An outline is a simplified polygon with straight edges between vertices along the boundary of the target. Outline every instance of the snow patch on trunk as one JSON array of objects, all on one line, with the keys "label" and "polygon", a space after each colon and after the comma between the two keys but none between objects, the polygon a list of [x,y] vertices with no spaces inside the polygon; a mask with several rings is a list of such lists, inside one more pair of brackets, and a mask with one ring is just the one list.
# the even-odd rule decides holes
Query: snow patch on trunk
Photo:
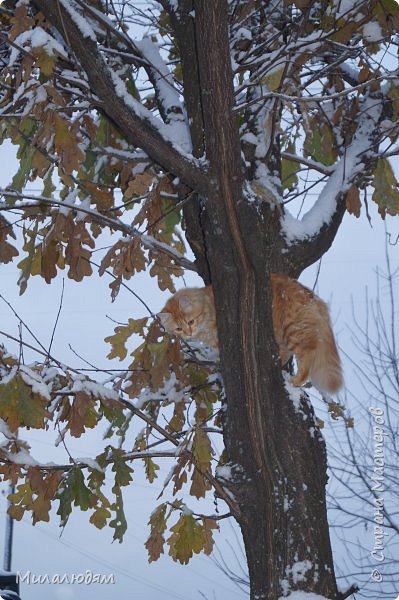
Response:
[{"label": "snow patch on trunk", "polygon": [[289,597],[289,600],[331,600],[323,596],[310,592],[298,591],[294,591],[289,594],[289,596],[282,596],[278,599],[281,600],[285,600]]}]

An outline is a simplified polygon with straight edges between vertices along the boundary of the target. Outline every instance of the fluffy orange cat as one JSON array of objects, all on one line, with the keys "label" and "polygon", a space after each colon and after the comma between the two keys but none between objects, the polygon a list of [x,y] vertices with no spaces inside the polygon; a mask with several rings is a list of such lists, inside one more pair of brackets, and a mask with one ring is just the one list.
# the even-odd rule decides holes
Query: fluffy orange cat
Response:
[{"label": "fluffy orange cat", "polygon": [[[281,364],[285,365],[291,356],[295,355],[298,366],[298,372],[291,380],[293,385],[300,386],[310,379],[316,388],[323,392],[337,392],[343,383],[341,364],[331,326],[327,305],[309,289],[298,282],[282,274],[271,273],[271,282],[273,299],[272,310],[274,331],[280,354]],[[202,341],[214,349],[218,349],[218,340],[212,286],[201,288],[187,288],[178,291],[170,298],[158,316],[166,330],[183,338]]]}]

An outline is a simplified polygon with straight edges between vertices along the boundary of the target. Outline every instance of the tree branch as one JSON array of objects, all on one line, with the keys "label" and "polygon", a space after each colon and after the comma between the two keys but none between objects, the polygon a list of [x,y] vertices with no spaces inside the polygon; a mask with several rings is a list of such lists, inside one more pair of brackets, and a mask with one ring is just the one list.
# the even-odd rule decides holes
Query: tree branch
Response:
[{"label": "tree branch", "polygon": [[84,70],[92,90],[101,101],[101,108],[107,116],[119,129],[130,142],[141,147],[149,156],[166,170],[181,178],[191,188],[206,194],[209,187],[209,180],[203,167],[188,158],[176,149],[172,140],[167,140],[155,126],[155,117],[125,91],[124,83],[114,72],[109,69],[100,52],[96,41],[89,36],[85,36],[64,6],[62,2],[50,0],[33,0],[33,4],[43,13],[48,21],[64,36]]},{"label": "tree branch", "polygon": [[195,264],[169,245],[158,240],[152,236],[143,234],[134,228],[124,223],[118,219],[99,213],[95,210],[68,203],[62,200],[58,200],[41,196],[29,195],[17,192],[6,190],[0,188],[0,195],[4,195],[24,199],[30,199],[35,201],[35,203],[26,203],[12,207],[6,204],[0,203],[0,212],[15,209],[22,210],[35,207],[40,208],[40,204],[46,204],[52,206],[66,207],[78,213],[80,212],[89,216],[93,221],[106,225],[111,228],[133,238],[140,238],[142,245],[146,248],[168,256],[178,265],[187,270],[197,271]]},{"label": "tree branch", "polygon": [[[34,466],[39,468],[44,471],[68,471],[77,467],[80,468],[93,468],[92,463],[87,462],[83,459],[76,459],[74,463],[60,464],[56,464],[36,463]],[[159,451],[147,452],[144,450],[140,452],[128,452],[122,457],[124,461],[128,461],[149,458],[167,458],[176,457],[176,451]],[[7,455],[7,458],[0,457],[0,463],[11,464],[16,464],[23,467],[28,468],[33,465],[29,463],[24,464],[19,461],[12,461],[13,453],[2,451]],[[106,459],[106,464],[112,464],[114,460],[112,456]]]},{"label": "tree branch", "polygon": [[194,19],[191,12],[194,10],[193,0],[179,0],[179,8],[178,13],[170,7],[170,3],[166,0],[161,0],[164,9],[168,12],[180,52],[183,80],[185,105],[189,121],[193,148],[193,155],[200,158],[204,153],[204,134],[203,111],[200,88],[199,67]]},{"label": "tree branch", "polygon": [[326,166],[321,163],[287,152],[281,152],[281,157],[291,161],[299,163],[326,175],[330,175],[334,171],[334,167],[330,167]]},{"label": "tree branch", "polygon": [[356,131],[350,144],[344,149],[344,153],[329,177],[316,202],[301,220],[294,219],[288,210],[282,222],[283,228],[288,245],[284,258],[287,266],[287,272],[296,277],[308,266],[314,263],[328,250],[334,239],[346,209],[346,195],[353,184],[364,183],[365,174],[372,172],[375,162],[372,150],[378,142],[379,121],[383,118],[384,103],[382,98],[371,93],[364,98]]},{"label": "tree branch", "polygon": [[346,195],[343,195],[337,202],[336,210],[329,223],[323,225],[316,236],[297,242],[288,248],[288,252],[283,256],[286,263],[286,271],[292,278],[298,278],[304,269],[313,264],[322,257],[327,250],[331,247],[341,223],[346,210]]},{"label": "tree branch", "polygon": [[[201,157],[205,152],[203,106],[200,89],[199,64],[196,36],[192,12],[194,8],[193,0],[179,0],[179,10],[175,11],[168,0],[161,0],[161,4],[169,15],[179,50],[181,60],[185,106],[189,123],[194,156]],[[183,211],[186,237],[195,256],[199,272],[207,285],[211,280],[206,254],[203,229],[201,219],[201,211],[200,198],[197,196],[189,203],[184,206]],[[187,194],[187,190],[182,185],[178,193],[182,197]]]}]

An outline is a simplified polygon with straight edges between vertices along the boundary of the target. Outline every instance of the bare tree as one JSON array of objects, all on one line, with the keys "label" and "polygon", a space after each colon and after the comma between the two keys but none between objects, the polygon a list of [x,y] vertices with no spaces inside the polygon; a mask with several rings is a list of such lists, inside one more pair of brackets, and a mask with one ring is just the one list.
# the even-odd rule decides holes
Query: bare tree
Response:
[{"label": "bare tree", "polygon": [[354,406],[355,424],[354,429],[346,429],[343,439],[337,434],[330,453],[330,470],[333,478],[329,500],[332,517],[338,536],[348,551],[347,564],[352,565],[346,573],[341,568],[342,576],[347,579],[349,571],[359,584],[359,597],[374,598],[392,598],[396,595],[399,568],[398,555],[399,513],[397,507],[397,493],[399,485],[397,469],[398,454],[399,402],[399,370],[397,310],[398,269],[392,269],[388,243],[386,249],[386,270],[376,270],[376,295],[373,299],[367,289],[366,294],[367,313],[365,323],[360,323],[354,309],[352,337],[357,361],[352,360],[361,390],[361,394],[351,394],[347,402]]}]

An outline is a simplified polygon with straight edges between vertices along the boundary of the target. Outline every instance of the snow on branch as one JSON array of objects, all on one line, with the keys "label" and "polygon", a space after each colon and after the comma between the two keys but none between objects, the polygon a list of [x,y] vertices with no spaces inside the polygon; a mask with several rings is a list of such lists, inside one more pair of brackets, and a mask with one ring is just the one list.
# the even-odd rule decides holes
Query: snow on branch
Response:
[{"label": "snow on branch", "polygon": [[29,53],[34,48],[42,47],[49,56],[57,54],[67,60],[67,55],[62,45],[41,27],[38,26],[33,29],[21,32],[16,38],[12,47],[8,63],[8,67],[11,67],[16,61],[21,53]]},{"label": "snow on branch", "polygon": [[287,152],[281,152],[281,157],[291,161],[297,162],[326,175],[330,175],[334,171],[334,167],[325,166],[325,165],[321,163],[308,158],[306,158]]},{"label": "snow on branch", "polygon": [[[133,45],[144,58],[148,71],[161,105],[161,110],[171,125],[164,124],[128,92],[126,85],[122,79],[113,70],[109,69],[109,73],[118,95],[140,118],[148,121],[165,139],[184,152],[191,152],[191,144],[188,126],[186,120],[186,116],[180,101],[178,92],[174,87],[171,74],[163,60],[156,45],[148,37],[140,41],[135,41]],[[73,4],[66,0],[60,0],[63,6],[79,29],[83,37],[97,42],[97,37],[94,30],[87,18],[73,8]]]},{"label": "snow on branch", "polygon": [[[80,12],[68,10],[65,0],[59,6],[48,0],[35,0],[36,5],[65,38],[86,74],[91,89],[100,100],[102,109],[110,118],[118,124],[120,130],[130,142],[139,147],[165,170],[184,180],[188,186],[206,194],[209,184],[204,162],[193,157],[188,150],[188,130],[183,122],[176,134],[175,123],[165,123],[129,93],[125,82],[111,67],[104,58],[97,40],[95,30]],[[175,92],[171,95],[169,89],[169,95],[165,100],[167,107],[176,99]],[[158,73],[158,84],[164,75]],[[166,81],[159,88],[165,91]],[[154,73],[158,69],[154,67]]]},{"label": "snow on branch", "polygon": [[[161,56],[156,44],[148,36],[140,41],[133,41],[125,34],[120,34],[112,22],[101,13],[80,0],[76,4],[78,4],[95,19],[112,31],[116,35],[134,52],[134,60],[142,63],[148,74],[160,103],[161,115],[167,123],[172,123],[173,129],[166,138],[177,143],[185,152],[191,152],[191,142],[185,112],[180,100],[179,93],[174,85],[172,76]],[[97,41],[95,32],[85,17],[74,9],[71,4],[64,1],[62,3],[73,19],[84,37],[88,37],[94,41]],[[115,79],[116,74],[112,72],[113,79],[118,90],[123,92],[122,96],[132,108],[131,95],[124,91],[119,78]],[[139,115],[148,119],[155,128],[159,125],[159,120],[152,118],[152,113],[140,105]],[[134,99],[136,103],[134,109],[138,110],[137,104],[141,104]],[[165,135],[166,129],[162,131]]]},{"label": "snow on branch", "polygon": [[329,224],[337,209],[337,202],[340,197],[347,192],[356,178],[364,169],[364,160],[366,156],[370,155],[373,142],[372,140],[377,124],[382,112],[383,103],[372,96],[368,96],[364,99],[359,123],[351,143],[346,149],[345,153],[336,165],[333,172],[328,179],[313,207],[305,214],[301,220],[296,219],[287,209],[281,221],[283,234],[289,244],[314,237],[318,234],[323,226]]},{"label": "snow on branch", "polygon": [[166,123],[170,123],[173,128],[175,140],[179,140],[179,144],[184,151],[191,152],[191,143],[189,130],[187,122],[187,116],[180,100],[180,94],[174,85],[172,76],[163,59],[156,44],[147,36],[142,40],[136,42],[136,46],[142,54],[148,65],[147,70],[155,89],[160,105]]},{"label": "snow on branch", "polygon": [[164,123],[158,118],[140,102],[133,97],[128,91],[125,82],[113,71],[109,70],[109,74],[114,86],[117,96],[123,101],[126,106],[132,110],[137,117],[146,122],[162,137],[164,141],[169,142],[175,149],[183,154],[191,151],[191,142],[188,133],[188,128],[184,122],[180,121],[180,127],[176,127],[176,120],[170,124]]},{"label": "snow on branch", "polygon": [[74,8],[74,4],[73,0],[58,0],[70,17],[75,23],[78,27],[84,38],[88,38],[94,41],[97,41],[97,37],[95,33],[93,28],[87,18],[82,15]]},{"label": "snow on branch", "polygon": [[[324,596],[323,596],[309,592],[299,591],[294,591],[290,593],[289,598],[292,600],[330,600]],[[288,596],[284,596],[279,599],[280,600],[285,600]]]}]

